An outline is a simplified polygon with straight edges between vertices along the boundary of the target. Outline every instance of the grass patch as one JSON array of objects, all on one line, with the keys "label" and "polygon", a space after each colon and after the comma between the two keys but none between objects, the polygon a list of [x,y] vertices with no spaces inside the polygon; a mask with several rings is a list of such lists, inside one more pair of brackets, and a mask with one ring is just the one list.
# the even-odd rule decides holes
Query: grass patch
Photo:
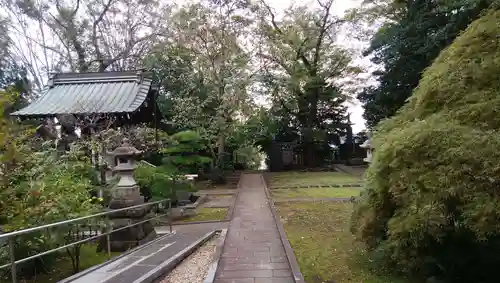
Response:
[{"label": "grass patch", "polygon": [[227,208],[197,208],[196,210],[196,214],[191,216],[184,217],[180,219],[175,221],[176,222],[187,222],[208,221],[219,221],[224,220],[228,210]]},{"label": "grass patch", "polygon": [[209,194],[208,193],[207,198],[211,200],[218,199],[228,199],[233,198],[234,194]]},{"label": "grass patch", "polygon": [[362,188],[338,187],[336,188],[320,188],[284,189],[275,189],[271,191],[272,196],[276,198],[348,198],[354,196],[359,196]]},{"label": "grass patch", "polygon": [[341,172],[281,172],[279,173],[272,173],[270,180],[270,187],[272,188],[278,186],[297,186],[320,185],[338,184],[355,183],[361,183],[363,179]]},{"label": "grass patch", "polygon": [[288,238],[293,248],[303,275],[307,283],[326,282],[379,283],[407,283],[409,282],[376,274],[363,266],[360,255],[363,251],[360,245],[356,243],[349,229],[352,204],[348,203],[333,203],[329,202],[311,203],[307,202],[299,203],[277,203],[277,209],[283,223]]},{"label": "grass patch", "polygon": [[[18,278],[18,282],[25,283],[50,283],[57,282],[70,276],[73,275],[73,269],[71,259],[64,253],[60,253],[60,256],[56,259],[56,263],[53,269],[44,274],[38,274],[35,278],[29,279],[22,279]],[[81,249],[80,260],[80,271],[82,271],[93,266],[100,264],[110,259],[107,252],[100,253],[96,253],[97,244],[89,244],[91,243],[82,245]],[[12,282],[10,277],[8,278],[1,281],[2,282]],[[121,253],[111,253],[111,258],[116,256]]]}]

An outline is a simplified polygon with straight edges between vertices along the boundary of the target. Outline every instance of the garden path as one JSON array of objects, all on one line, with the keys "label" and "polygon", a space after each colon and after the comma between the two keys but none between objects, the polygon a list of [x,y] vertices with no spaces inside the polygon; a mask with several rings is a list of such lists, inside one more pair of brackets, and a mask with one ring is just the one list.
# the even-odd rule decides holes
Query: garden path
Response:
[{"label": "garden path", "polygon": [[284,248],[265,193],[265,183],[261,174],[243,174],[239,184],[239,193],[235,205],[233,217],[231,221],[216,275],[215,283],[295,283]]}]

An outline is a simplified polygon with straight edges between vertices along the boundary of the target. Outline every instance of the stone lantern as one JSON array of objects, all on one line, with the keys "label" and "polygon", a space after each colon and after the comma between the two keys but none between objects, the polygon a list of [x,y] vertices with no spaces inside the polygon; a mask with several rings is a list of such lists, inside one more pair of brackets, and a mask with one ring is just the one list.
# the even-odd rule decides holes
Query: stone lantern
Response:
[{"label": "stone lantern", "polygon": [[[109,205],[109,209],[118,209],[138,205],[144,203],[144,198],[140,194],[140,189],[133,178],[133,174],[136,160],[142,152],[129,144],[127,139],[124,139],[122,145],[111,152],[106,153],[116,158],[117,164],[112,170],[118,174],[119,181],[111,190],[111,199]],[[110,237],[110,247],[112,252],[122,252],[141,244],[145,243],[155,238],[156,234],[153,226],[149,221],[129,228],[112,233]],[[144,206],[144,207],[132,209],[111,214],[109,219],[112,221],[113,229],[117,229],[123,227],[145,220],[152,208],[151,206]],[[99,246],[99,250],[105,250],[107,246],[104,236]]]},{"label": "stone lantern", "polygon": [[366,156],[363,160],[364,162],[371,163],[373,151],[374,150],[372,144],[371,138],[371,134],[369,132],[368,134],[368,138],[364,143],[360,145],[360,147],[366,149]]}]

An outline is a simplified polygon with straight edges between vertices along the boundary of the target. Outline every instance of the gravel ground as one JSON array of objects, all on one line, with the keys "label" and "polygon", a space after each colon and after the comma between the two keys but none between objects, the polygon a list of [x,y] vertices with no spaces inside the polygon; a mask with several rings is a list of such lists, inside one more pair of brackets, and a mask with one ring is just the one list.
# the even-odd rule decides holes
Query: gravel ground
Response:
[{"label": "gravel ground", "polygon": [[217,241],[218,241],[220,237],[219,235],[215,235],[212,239],[208,241],[202,246],[189,256],[185,259],[159,283],[202,283],[204,280],[210,264],[215,253]]}]

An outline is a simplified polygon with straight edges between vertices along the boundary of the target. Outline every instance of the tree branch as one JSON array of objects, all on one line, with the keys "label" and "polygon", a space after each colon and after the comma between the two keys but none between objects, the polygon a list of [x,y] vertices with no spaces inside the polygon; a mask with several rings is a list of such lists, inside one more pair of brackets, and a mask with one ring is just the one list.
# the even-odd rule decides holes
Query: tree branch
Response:
[{"label": "tree branch", "polygon": [[99,15],[97,19],[95,19],[92,25],[92,43],[94,47],[96,55],[96,57],[95,61],[99,62],[99,69],[101,72],[101,69],[105,69],[107,68],[102,66],[106,63],[104,63],[104,59],[101,52],[100,48],[98,44],[97,35],[97,27],[99,24],[103,19],[105,15],[108,11],[113,1],[114,0],[109,0]]},{"label": "tree branch", "polygon": [[317,0],[318,4],[324,9],[325,13],[322,18],[322,24],[321,22],[320,32],[316,43],[314,56],[313,63],[314,68],[317,69],[317,65],[319,61],[320,57],[320,50],[323,39],[327,30],[326,28],[327,26],[328,19],[330,14],[330,10],[334,0],[329,0],[329,2],[325,5],[322,4],[320,0]]},{"label": "tree branch", "polygon": [[[307,41],[308,39],[307,37],[300,45],[298,49],[294,48],[294,44],[292,40],[285,40],[285,44],[286,42],[291,48],[296,50],[297,56],[299,58],[300,58],[306,67],[311,73],[312,70],[311,65],[309,61],[305,56],[302,50],[302,48]],[[261,2],[267,9],[271,16],[271,23],[275,31],[278,33],[282,36],[284,36],[283,32],[282,31],[279,27],[276,21],[276,18],[270,6],[266,4],[264,0],[261,0]]]}]

